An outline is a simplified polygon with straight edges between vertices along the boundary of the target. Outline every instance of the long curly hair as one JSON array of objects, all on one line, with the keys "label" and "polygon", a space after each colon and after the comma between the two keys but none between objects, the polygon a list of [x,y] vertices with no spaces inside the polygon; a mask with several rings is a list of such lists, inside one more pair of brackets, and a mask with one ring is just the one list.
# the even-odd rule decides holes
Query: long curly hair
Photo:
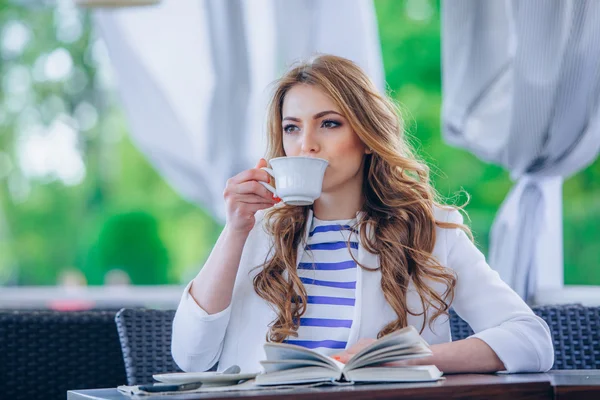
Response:
[{"label": "long curly hair", "polygon": [[[381,288],[387,301],[395,312],[397,318],[386,325],[379,333],[378,338],[406,326],[408,313],[415,315],[407,308],[406,295],[411,278],[421,299],[424,321],[432,322],[447,311],[453,299],[456,277],[453,271],[441,265],[432,255],[436,239],[436,226],[447,228],[460,228],[471,234],[466,226],[435,220],[434,206],[451,209],[459,208],[441,205],[429,179],[429,168],[415,157],[408,142],[398,107],[387,96],[380,94],[372,82],[358,66],[349,60],[331,55],[318,55],[289,69],[276,83],[268,111],[267,126],[268,142],[267,159],[285,156],[282,133],[282,105],[287,92],[296,84],[313,85],[324,91],[335,102],[355,133],[373,153],[365,155],[364,166],[362,217],[358,223],[361,245],[368,251],[379,256],[382,277]],[[265,216],[265,228],[273,238],[271,255],[260,268],[253,282],[256,293],[270,304],[277,313],[277,318],[271,323],[266,341],[281,342],[290,336],[297,336],[300,318],[306,311],[307,293],[297,273],[298,247],[302,245],[310,206],[282,206],[268,209]],[[447,288],[440,294],[429,286],[433,282],[440,282]]]}]

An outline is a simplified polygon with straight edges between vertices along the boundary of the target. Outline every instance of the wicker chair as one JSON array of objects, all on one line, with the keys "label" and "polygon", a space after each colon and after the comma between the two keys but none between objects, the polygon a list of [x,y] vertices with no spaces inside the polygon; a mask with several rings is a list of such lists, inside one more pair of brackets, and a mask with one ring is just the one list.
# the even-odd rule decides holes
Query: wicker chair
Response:
[{"label": "wicker chair", "polygon": [[[547,322],[550,328],[555,351],[555,362],[552,369],[600,369],[600,307],[586,307],[579,305],[555,305],[553,306],[539,306],[533,307],[533,311]],[[452,338],[455,340],[463,339],[474,333],[470,327],[452,309],[450,315]]]},{"label": "wicker chair", "polygon": [[[180,371],[171,356],[171,342],[173,310],[166,311],[135,309],[123,309],[117,313],[116,320],[124,358],[128,384],[133,385],[153,382],[152,375],[158,373]],[[555,348],[555,363],[552,369],[587,369],[600,368],[600,308],[586,307],[575,305],[559,305],[533,307],[534,312],[545,320],[550,327]],[[469,325],[451,309],[451,331],[454,340],[464,339],[473,333]]]},{"label": "wicker chair", "polygon": [[122,350],[128,385],[134,385],[145,384],[153,382],[152,375],[157,373],[174,372],[181,372],[172,358],[171,351],[172,322],[175,314],[175,310],[120,309],[115,318]]},{"label": "wicker chair", "polygon": [[115,312],[99,311],[70,312],[19,310],[0,310],[0,374],[2,381],[1,399],[65,399],[67,390],[112,387],[124,384],[126,380],[122,354],[114,321]]}]

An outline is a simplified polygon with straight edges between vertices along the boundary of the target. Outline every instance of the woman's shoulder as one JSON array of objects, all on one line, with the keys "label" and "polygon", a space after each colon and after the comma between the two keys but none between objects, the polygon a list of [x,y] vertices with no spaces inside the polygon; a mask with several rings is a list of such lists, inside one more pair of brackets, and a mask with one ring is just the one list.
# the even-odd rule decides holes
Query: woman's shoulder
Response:
[{"label": "woman's shoulder", "polygon": [[464,220],[463,216],[459,210],[456,207],[443,205],[434,205],[434,217],[437,223],[438,222],[456,224],[463,224]]},{"label": "woman's shoulder", "polygon": [[464,230],[459,226],[464,225],[464,219],[462,214],[456,207],[448,206],[440,206],[436,205],[434,208],[434,217],[436,221],[436,240],[433,253],[439,257],[446,258],[447,254],[456,240],[462,240],[463,236],[468,240],[468,236],[464,235]]}]

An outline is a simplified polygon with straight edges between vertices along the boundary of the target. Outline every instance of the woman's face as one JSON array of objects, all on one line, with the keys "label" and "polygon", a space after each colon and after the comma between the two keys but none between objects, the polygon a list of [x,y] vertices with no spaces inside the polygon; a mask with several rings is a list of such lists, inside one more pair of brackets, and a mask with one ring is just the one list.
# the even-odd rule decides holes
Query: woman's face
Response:
[{"label": "woman's face", "polygon": [[282,108],[282,130],[284,151],[287,156],[306,156],[326,159],[330,163],[324,176],[323,193],[333,192],[349,184],[362,182],[362,171],[363,159],[367,151],[366,147],[357,135],[351,128],[348,122],[334,102],[320,89],[314,86],[305,84],[297,84],[290,89],[285,96]]}]

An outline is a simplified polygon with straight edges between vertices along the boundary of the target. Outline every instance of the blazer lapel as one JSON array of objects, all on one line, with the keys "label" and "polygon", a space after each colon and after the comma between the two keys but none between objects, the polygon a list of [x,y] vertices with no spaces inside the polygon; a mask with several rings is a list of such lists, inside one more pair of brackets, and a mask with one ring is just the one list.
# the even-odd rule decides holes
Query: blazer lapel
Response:
[{"label": "blazer lapel", "polygon": [[[376,338],[378,333],[389,321],[394,320],[396,316],[393,310],[389,305],[386,300],[381,289],[381,272],[379,268],[380,264],[379,257],[369,252],[359,243],[358,256],[358,260],[364,268],[358,267],[356,292],[355,313],[347,348],[355,343],[362,338]],[[367,237],[372,237],[373,233],[369,225],[367,228]]]},{"label": "blazer lapel", "polygon": [[298,266],[301,260],[305,247],[308,242],[308,240],[312,223],[313,216],[313,212],[311,208],[310,210],[309,208],[307,216],[307,221],[303,237],[303,240],[299,243],[297,251],[297,255],[296,266]]}]

